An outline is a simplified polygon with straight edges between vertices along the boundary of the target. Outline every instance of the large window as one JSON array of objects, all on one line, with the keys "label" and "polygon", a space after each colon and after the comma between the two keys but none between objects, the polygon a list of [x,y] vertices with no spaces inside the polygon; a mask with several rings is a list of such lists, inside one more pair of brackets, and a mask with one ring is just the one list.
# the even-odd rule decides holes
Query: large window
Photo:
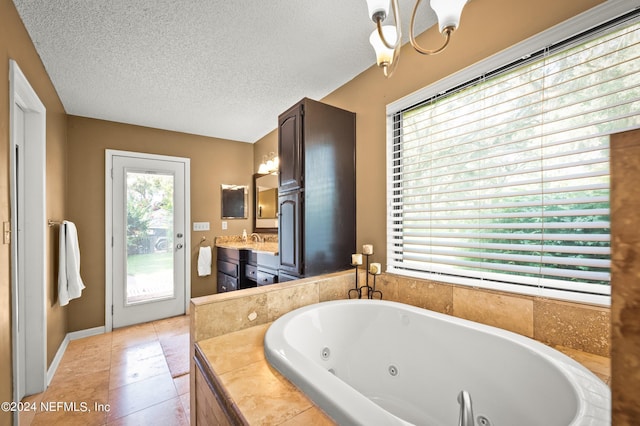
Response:
[{"label": "large window", "polygon": [[609,172],[609,134],[640,127],[640,25],[628,16],[571,39],[532,53],[528,57],[451,89],[426,95],[420,103],[390,112],[389,168],[388,270],[395,273],[457,283],[602,304],[609,304],[610,286]]}]

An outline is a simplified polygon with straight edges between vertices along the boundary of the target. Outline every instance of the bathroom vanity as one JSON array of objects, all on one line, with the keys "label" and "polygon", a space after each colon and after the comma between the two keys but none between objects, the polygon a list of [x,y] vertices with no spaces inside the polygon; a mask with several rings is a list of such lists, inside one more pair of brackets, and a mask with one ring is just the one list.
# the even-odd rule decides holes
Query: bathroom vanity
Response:
[{"label": "bathroom vanity", "polygon": [[251,251],[248,268],[250,265],[255,271],[255,281],[257,286],[262,286],[277,283],[278,281],[278,273],[279,257],[275,254],[257,251]]},{"label": "bathroom vanity", "polygon": [[278,266],[279,260],[277,242],[263,242],[237,241],[232,239],[216,238],[217,263],[217,292],[219,293],[272,284],[278,282]]},{"label": "bathroom vanity", "polygon": [[237,290],[239,289],[253,287],[246,274],[246,267],[248,262],[249,250],[223,247],[217,247],[217,289],[218,293]]}]

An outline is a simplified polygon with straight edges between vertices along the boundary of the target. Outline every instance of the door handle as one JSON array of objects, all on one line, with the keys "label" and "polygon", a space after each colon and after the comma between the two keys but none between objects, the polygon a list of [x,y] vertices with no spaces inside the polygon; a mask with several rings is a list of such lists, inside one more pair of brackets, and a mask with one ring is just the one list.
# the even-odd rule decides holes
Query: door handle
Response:
[{"label": "door handle", "polygon": [[183,248],[183,244],[179,243],[176,247],[178,250]]}]

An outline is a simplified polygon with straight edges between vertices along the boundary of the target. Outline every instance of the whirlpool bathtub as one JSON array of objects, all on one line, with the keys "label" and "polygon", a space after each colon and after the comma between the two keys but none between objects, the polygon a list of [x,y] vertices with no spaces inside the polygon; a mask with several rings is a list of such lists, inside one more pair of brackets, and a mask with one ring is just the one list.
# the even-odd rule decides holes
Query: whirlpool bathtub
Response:
[{"label": "whirlpool bathtub", "polygon": [[544,344],[508,331],[395,302],[370,300],[343,300],[316,304],[298,309],[282,316],[271,325],[265,337],[265,354],[268,362],[311,398],[316,404],[341,425],[423,425],[444,426],[457,425],[463,411],[468,414],[473,411],[473,424],[468,418],[466,424],[478,426],[549,426],[610,425],[610,390],[602,381],[577,362]]}]

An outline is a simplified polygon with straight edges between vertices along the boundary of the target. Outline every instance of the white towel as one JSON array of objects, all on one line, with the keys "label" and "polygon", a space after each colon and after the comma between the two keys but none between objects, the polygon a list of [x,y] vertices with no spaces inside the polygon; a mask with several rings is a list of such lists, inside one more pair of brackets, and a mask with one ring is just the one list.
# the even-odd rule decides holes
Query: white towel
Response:
[{"label": "white towel", "polygon": [[204,247],[200,247],[199,251],[198,262],[198,276],[204,276],[211,275],[211,271],[212,253],[210,245]]},{"label": "white towel", "polygon": [[61,306],[67,305],[71,299],[79,298],[85,286],[80,275],[80,255],[77,234],[77,230],[74,223],[64,220],[60,226],[59,243],[59,260],[58,283],[58,298]]}]

